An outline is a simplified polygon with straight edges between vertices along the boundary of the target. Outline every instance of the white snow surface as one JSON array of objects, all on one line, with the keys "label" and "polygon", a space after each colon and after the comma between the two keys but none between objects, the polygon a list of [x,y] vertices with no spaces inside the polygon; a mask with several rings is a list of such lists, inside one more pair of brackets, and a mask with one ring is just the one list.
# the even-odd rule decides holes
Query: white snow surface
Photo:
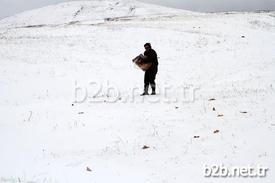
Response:
[{"label": "white snow surface", "polygon": [[[275,183],[275,177],[275,90],[275,12],[227,13],[198,13],[174,9],[132,1],[109,1],[105,0],[62,3],[23,13],[0,20],[0,148],[0,182],[93,183],[97,182],[138,183],[211,183],[215,182],[246,183]],[[131,59],[144,51],[142,45],[149,41],[158,54],[160,65],[156,81],[158,87],[156,96],[139,97],[143,87],[143,72],[132,65]],[[254,166],[262,165],[269,168],[266,177],[260,178],[208,178],[204,177],[204,165],[216,165],[229,167]],[[87,97],[81,104],[79,101],[87,91]],[[179,88],[185,87],[185,96]],[[165,94],[164,89],[169,86],[170,90]],[[109,93],[107,88],[114,88]],[[144,144],[150,148],[143,149]]]}]

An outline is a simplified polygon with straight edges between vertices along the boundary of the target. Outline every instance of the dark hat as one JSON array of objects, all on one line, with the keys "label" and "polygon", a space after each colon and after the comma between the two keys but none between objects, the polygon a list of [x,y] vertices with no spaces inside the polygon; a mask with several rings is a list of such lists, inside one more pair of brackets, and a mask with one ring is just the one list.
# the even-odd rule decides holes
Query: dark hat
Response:
[{"label": "dark hat", "polygon": [[143,46],[146,47],[144,46],[149,46],[151,49],[151,44],[149,43],[147,43]]}]

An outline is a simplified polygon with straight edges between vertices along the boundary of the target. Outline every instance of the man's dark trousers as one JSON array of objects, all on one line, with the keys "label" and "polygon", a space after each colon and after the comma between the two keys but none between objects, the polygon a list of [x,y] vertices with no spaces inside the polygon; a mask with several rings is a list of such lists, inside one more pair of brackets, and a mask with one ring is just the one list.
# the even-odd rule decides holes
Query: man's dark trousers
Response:
[{"label": "man's dark trousers", "polygon": [[145,70],[144,83],[144,88],[145,92],[148,92],[149,84],[151,85],[153,93],[154,92],[155,92],[156,85],[155,82],[155,78],[158,71],[158,65],[154,64],[146,71]]}]

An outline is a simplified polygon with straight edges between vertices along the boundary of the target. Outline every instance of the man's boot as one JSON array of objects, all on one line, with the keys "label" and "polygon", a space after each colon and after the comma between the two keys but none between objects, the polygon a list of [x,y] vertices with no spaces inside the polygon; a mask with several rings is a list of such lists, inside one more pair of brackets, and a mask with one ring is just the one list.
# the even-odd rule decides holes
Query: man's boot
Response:
[{"label": "man's boot", "polygon": [[144,91],[141,95],[141,96],[148,95],[149,95],[148,91],[149,87],[149,85],[147,85],[144,87]]},{"label": "man's boot", "polygon": [[156,91],[155,93],[156,88],[155,84],[152,84],[151,87],[152,87],[152,91],[151,95],[156,95]]}]

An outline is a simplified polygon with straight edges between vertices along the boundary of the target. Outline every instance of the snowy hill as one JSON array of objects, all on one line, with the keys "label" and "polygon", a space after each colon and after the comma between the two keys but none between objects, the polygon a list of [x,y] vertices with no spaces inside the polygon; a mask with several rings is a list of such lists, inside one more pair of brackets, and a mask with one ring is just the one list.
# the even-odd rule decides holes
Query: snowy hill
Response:
[{"label": "snowy hill", "polygon": [[132,0],[95,0],[91,1],[77,1],[67,2],[49,6],[31,11],[25,12],[12,17],[7,18],[1,21],[2,26],[14,26],[21,27],[19,26],[40,25],[52,25],[67,24],[76,23],[80,21],[88,23],[95,23],[102,22],[109,18],[125,18],[134,16],[134,17],[138,16],[176,14],[176,13],[185,12],[182,10],[177,10],[173,9],[150,4],[151,5],[140,2]]},{"label": "snowy hill", "polygon": [[[274,141],[275,135],[275,97],[274,93],[275,79],[275,12],[251,13],[196,13],[132,1],[105,1],[64,2],[63,3],[19,14],[0,21],[0,115],[0,182],[49,182],[73,183],[77,182],[162,183],[234,182],[238,183],[253,182],[275,182],[275,157]],[[143,72],[133,66],[131,59],[143,51],[144,42],[151,42],[160,57],[159,72],[157,76],[158,95],[154,96],[140,97],[143,87]],[[241,177],[229,178],[204,178],[204,165],[212,166],[216,164],[228,167],[256,166],[260,165],[270,168],[265,178],[245,178]]]}]

